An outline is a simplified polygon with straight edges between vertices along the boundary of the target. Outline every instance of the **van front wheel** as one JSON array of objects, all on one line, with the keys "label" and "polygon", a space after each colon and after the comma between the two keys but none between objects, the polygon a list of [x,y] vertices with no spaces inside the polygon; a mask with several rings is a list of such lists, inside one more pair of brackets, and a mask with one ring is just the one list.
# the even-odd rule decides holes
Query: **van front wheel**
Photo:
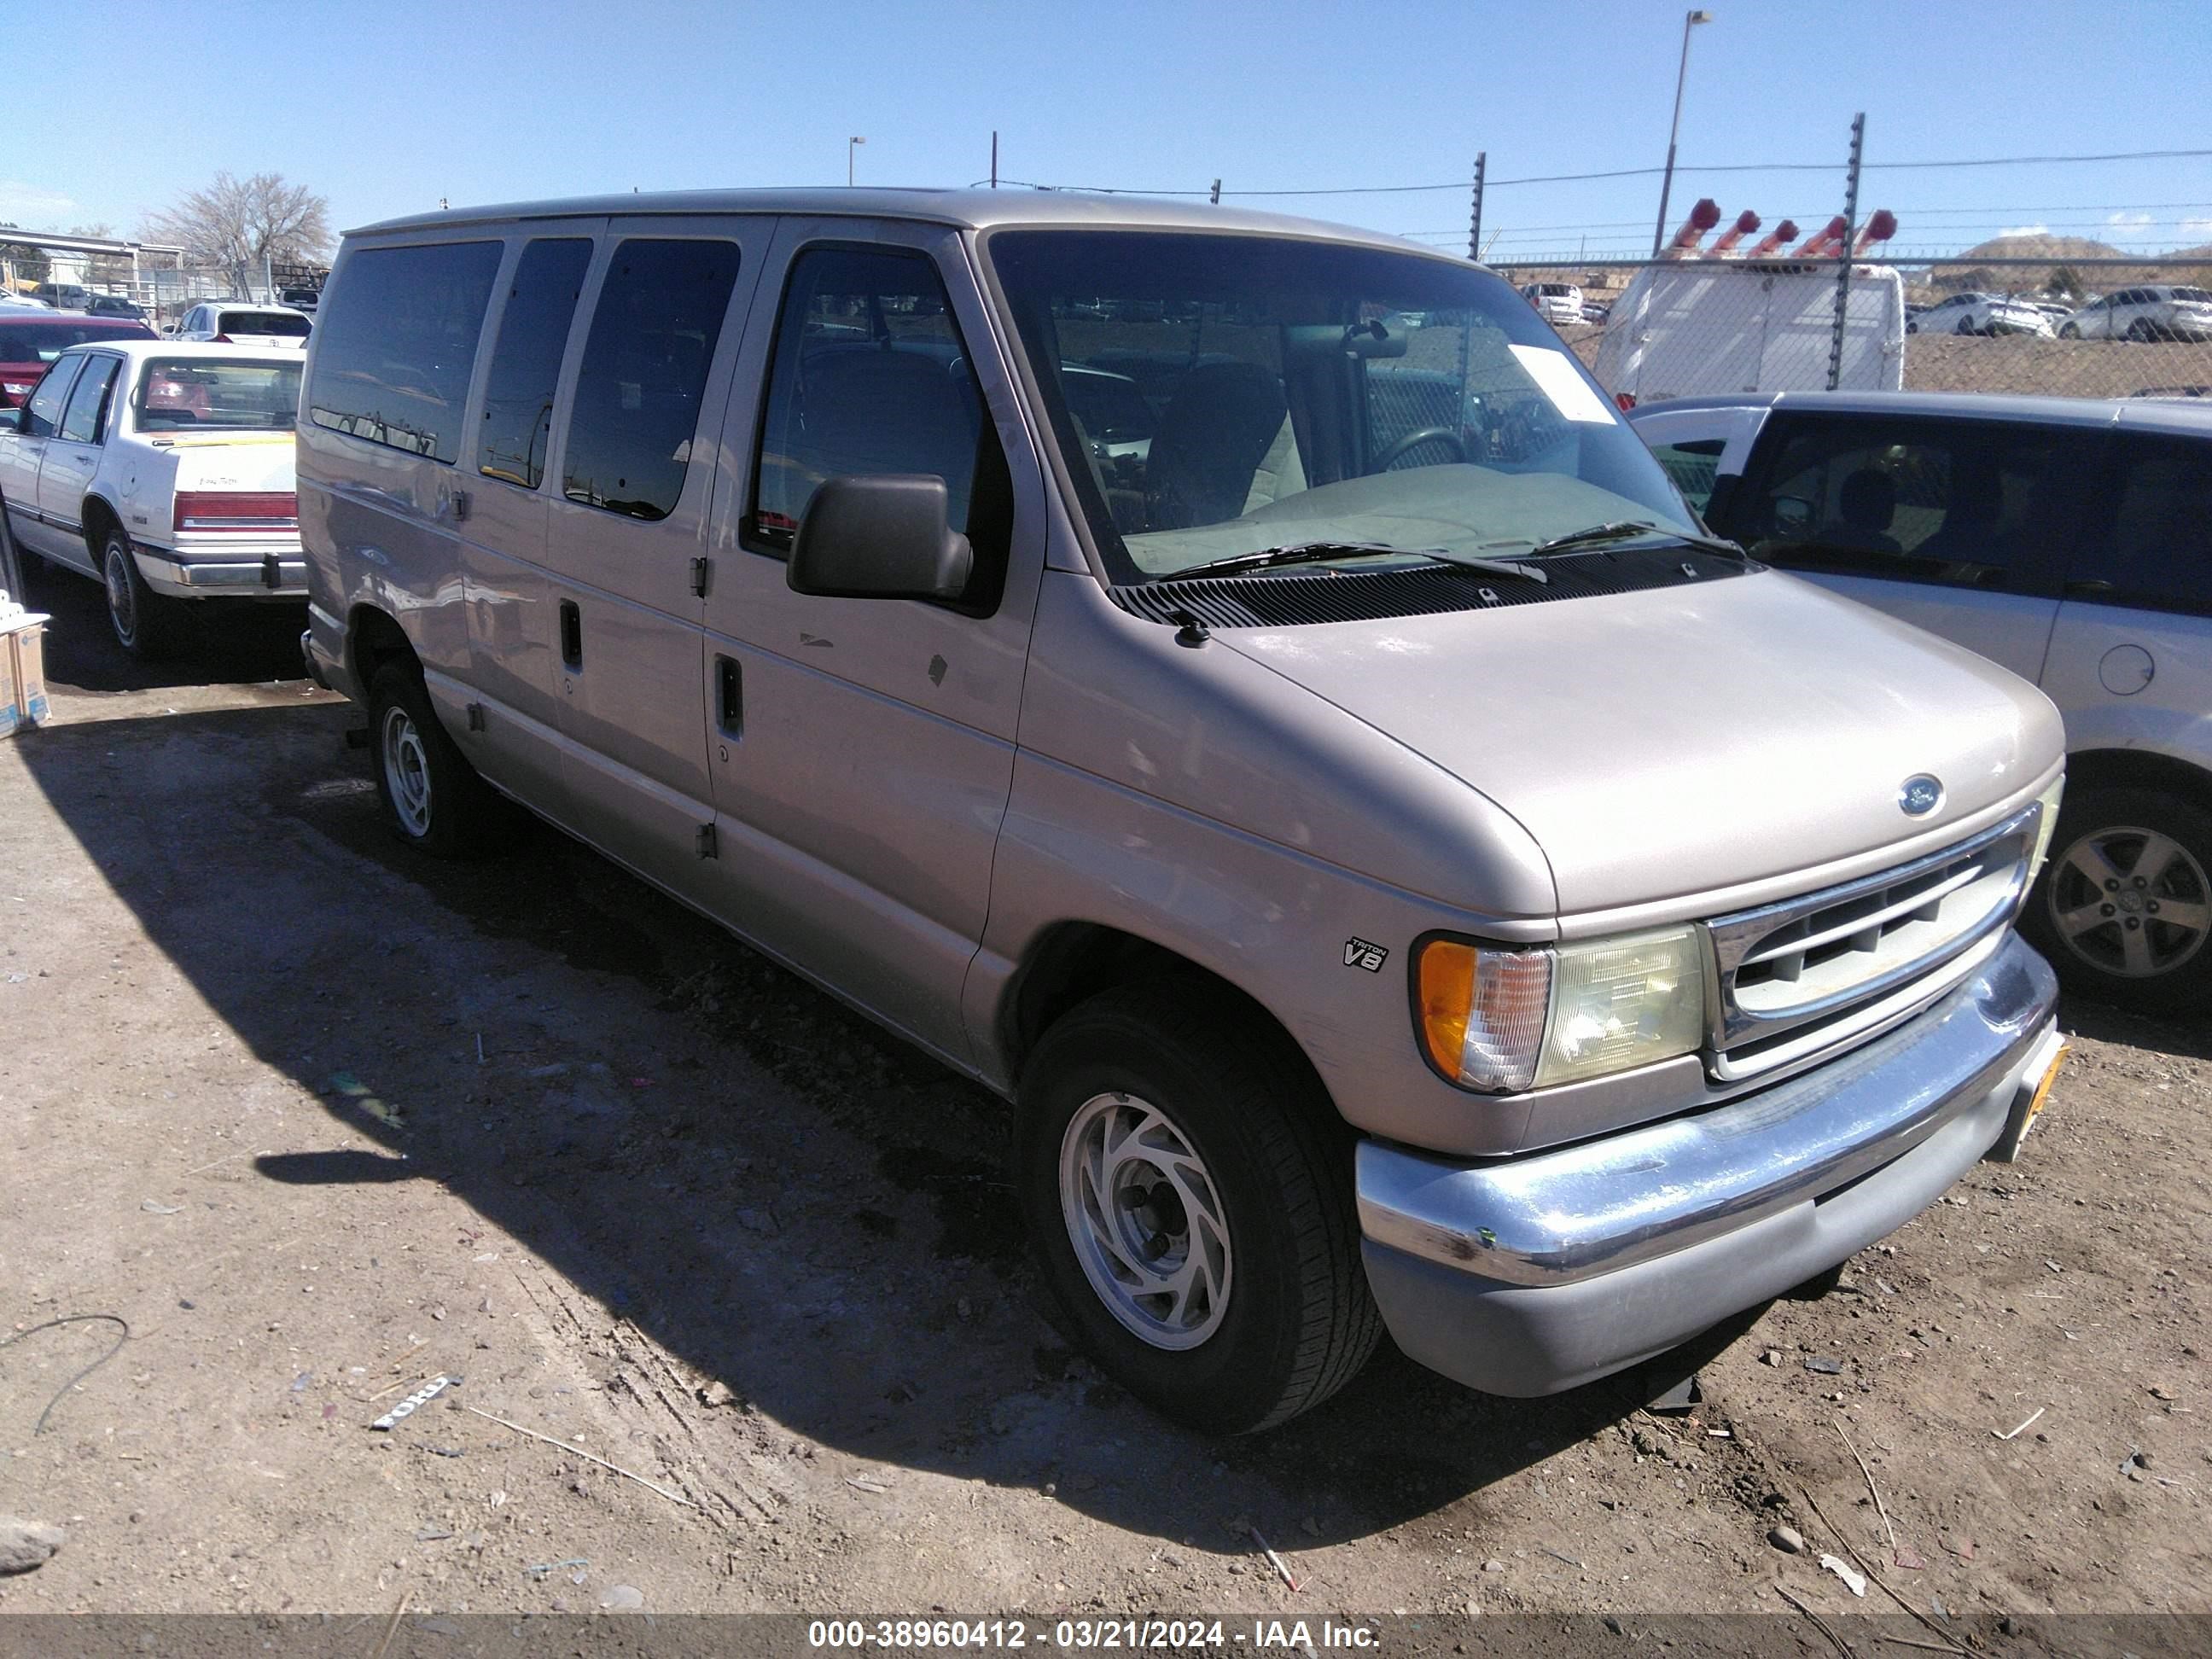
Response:
[{"label": "van front wheel", "polygon": [[1362,1273],[1347,1134],[1317,1081],[1286,1039],[1231,996],[1187,985],[1111,989],[1079,1006],[1048,1030],[1024,1071],[1014,1178],[1048,1291],[1080,1346],[1114,1379],[1170,1416],[1210,1432],[1238,1433],[1269,1427],[1316,1405],[1355,1375],[1376,1344],[1381,1323]]},{"label": "van front wheel", "polygon": [[400,841],[435,856],[453,858],[479,856],[500,845],[508,815],[503,801],[478,775],[440,724],[419,676],[400,663],[386,663],[370,678],[370,753],[378,793],[387,825]]}]

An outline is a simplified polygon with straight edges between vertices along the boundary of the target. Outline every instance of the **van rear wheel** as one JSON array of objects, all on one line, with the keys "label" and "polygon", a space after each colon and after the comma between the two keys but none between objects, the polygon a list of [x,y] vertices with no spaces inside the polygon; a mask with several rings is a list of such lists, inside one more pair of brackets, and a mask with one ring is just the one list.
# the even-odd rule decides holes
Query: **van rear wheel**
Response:
[{"label": "van rear wheel", "polygon": [[474,858],[495,850],[510,838],[513,810],[477,774],[441,725],[419,674],[410,663],[386,662],[371,678],[368,703],[372,766],[386,825],[398,840],[436,857]]},{"label": "van rear wheel", "polygon": [[1296,1048],[1243,1002],[1198,983],[1109,990],[1077,1007],[1048,1030],[1024,1072],[1013,1176],[1048,1291],[1077,1343],[1115,1380],[1168,1415],[1207,1432],[1241,1433],[1269,1427],[1316,1405],[1355,1376],[1379,1339],[1380,1318],[1364,1279],[1352,1195],[1349,1134]]}]

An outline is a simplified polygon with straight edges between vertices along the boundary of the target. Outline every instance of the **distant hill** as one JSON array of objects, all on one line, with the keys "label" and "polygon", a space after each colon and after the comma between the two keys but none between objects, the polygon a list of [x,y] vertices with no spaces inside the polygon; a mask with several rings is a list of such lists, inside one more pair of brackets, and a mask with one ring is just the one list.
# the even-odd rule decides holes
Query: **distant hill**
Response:
[{"label": "distant hill", "polygon": [[[1947,259],[1931,261],[1927,269],[1926,283],[1937,290],[1985,289],[2017,293],[2051,292],[2060,272],[2076,260],[2136,258],[2106,242],[2089,238],[2038,234],[1992,238]],[[2204,283],[2212,278],[2212,243],[2148,257],[2139,268],[2124,271],[2092,267],[2072,273],[2089,292],[2101,292],[2121,283]],[[2037,264],[1997,266],[1981,262],[1999,259],[2033,259]]]}]

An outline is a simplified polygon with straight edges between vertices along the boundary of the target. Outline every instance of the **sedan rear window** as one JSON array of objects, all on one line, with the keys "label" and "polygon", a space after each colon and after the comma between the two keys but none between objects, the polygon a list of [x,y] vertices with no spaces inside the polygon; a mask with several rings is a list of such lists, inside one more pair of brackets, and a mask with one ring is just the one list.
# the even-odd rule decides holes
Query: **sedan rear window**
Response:
[{"label": "sedan rear window", "polygon": [[270,335],[289,337],[305,337],[309,334],[312,325],[308,319],[287,313],[231,311],[221,313],[218,323],[218,331],[234,334]]},{"label": "sedan rear window", "polygon": [[143,367],[133,399],[142,432],[223,429],[293,429],[296,422],[302,370],[301,363],[181,358],[152,358]]}]

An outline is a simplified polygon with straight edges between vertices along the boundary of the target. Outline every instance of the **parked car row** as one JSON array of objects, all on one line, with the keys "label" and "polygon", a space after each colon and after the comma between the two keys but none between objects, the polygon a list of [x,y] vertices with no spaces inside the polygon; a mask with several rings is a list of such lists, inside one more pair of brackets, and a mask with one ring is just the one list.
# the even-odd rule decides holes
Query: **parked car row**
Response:
[{"label": "parked car row", "polygon": [[2076,309],[2057,302],[1977,292],[1960,293],[1931,305],[1908,307],[1907,331],[1976,335],[2025,334],[2073,339],[2123,339],[2139,342],[2212,340],[2212,290],[2185,285],[2147,285],[2089,300]]}]

